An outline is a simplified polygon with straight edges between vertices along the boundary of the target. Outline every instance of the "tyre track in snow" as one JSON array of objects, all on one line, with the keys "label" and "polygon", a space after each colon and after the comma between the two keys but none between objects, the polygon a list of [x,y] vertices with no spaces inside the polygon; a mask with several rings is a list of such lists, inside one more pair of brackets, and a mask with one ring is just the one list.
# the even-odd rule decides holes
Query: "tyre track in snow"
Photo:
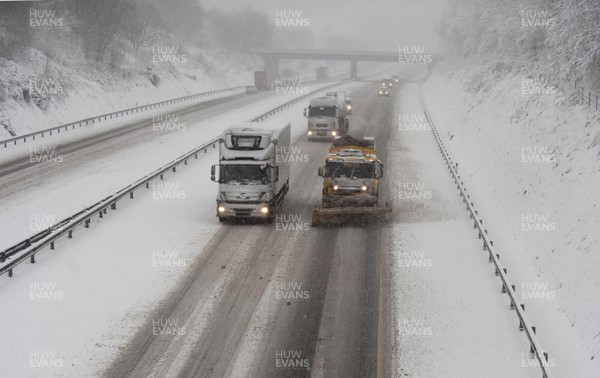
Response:
[{"label": "tyre track in snow", "polygon": [[[105,372],[106,376],[223,376],[239,352],[240,342],[254,314],[278,262],[284,253],[289,260],[283,282],[300,282],[310,295],[307,301],[275,302],[275,312],[268,314],[272,320],[259,336],[262,341],[254,353],[247,373],[251,376],[308,376],[312,369],[280,369],[275,366],[275,350],[296,349],[309,359],[312,368],[318,341],[326,331],[331,334],[324,340],[323,371],[327,377],[332,371],[374,376],[378,362],[378,322],[380,318],[379,229],[374,227],[358,230],[354,228],[314,228],[296,234],[279,230],[271,225],[224,225],[211,240],[199,259],[173,294],[152,314],[127,348]],[[301,220],[308,221],[321,184],[320,178],[316,175],[316,167],[323,164],[329,143],[307,143],[304,138],[297,144],[310,158],[310,164],[292,165],[291,188],[281,214],[301,214]],[[360,136],[367,123],[379,131],[389,126],[391,98],[376,98],[376,85],[370,85],[352,94],[355,110],[351,120],[351,134]],[[153,319],[176,319],[189,326],[185,335],[178,337],[154,337],[151,332]],[[377,141],[379,146],[385,145],[385,133],[378,132]],[[336,314],[343,314],[341,321],[330,323]],[[341,262],[340,266],[332,267],[332,261]]]},{"label": "tyre track in snow", "polygon": [[[358,377],[373,376],[377,374],[378,352],[386,353],[378,350],[380,277],[379,260],[380,251],[378,243],[381,227],[368,226],[363,228],[351,227],[342,227],[327,229],[315,228],[307,245],[297,245],[292,254],[296,258],[291,265],[304,267],[300,270],[288,272],[288,281],[304,284],[311,295],[310,301],[300,302],[288,311],[278,314],[271,337],[256,369],[250,376],[337,376]],[[351,120],[351,134],[357,136],[375,136],[379,151],[378,156],[385,163],[386,131],[390,121],[392,98],[383,98],[375,96],[378,86],[369,86],[359,94],[353,94],[353,99],[358,98],[360,102],[356,105],[356,117]],[[302,356],[300,360],[307,358],[311,369],[283,369],[276,366],[276,353],[285,357],[285,352]],[[279,364],[294,362],[294,358],[288,360],[281,358]],[[317,179],[317,186],[321,186],[321,181]],[[385,192],[380,200],[385,201]],[[324,157],[318,165],[323,165]]]},{"label": "tyre track in snow", "polygon": [[[68,216],[103,198],[176,157],[200,143],[213,137],[232,119],[238,119],[248,113],[248,118],[257,112],[252,109],[264,102],[268,108],[281,101],[279,96],[271,92],[217,101],[211,106],[203,103],[190,109],[170,113],[179,115],[177,122],[185,125],[185,131],[158,132],[153,130],[151,114],[149,119],[103,133],[84,140],[57,146],[56,152],[63,160],[59,163],[37,164],[4,176],[0,180],[0,226],[14,227],[11,236],[4,241],[6,247],[19,242],[31,235],[31,214],[47,214],[57,220]],[[319,87],[326,84],[314,84]],[[212,128],[212,119],[216,127]],[[219,120],[222,114],[224,120]]]}]

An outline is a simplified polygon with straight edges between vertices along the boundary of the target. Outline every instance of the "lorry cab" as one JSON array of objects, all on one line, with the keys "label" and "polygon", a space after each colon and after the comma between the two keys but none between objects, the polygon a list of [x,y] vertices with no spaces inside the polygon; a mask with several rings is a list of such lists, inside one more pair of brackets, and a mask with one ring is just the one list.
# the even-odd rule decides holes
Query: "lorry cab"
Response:
[{"label": "lorry cab", "polygon": [[278,208],[289,189],[289,158],[291,127],[290,123],[283,125],[266,122],[261,124],[272,128],[256,128],[257,123],[246,122],[227,130],[222,134],[219,144],[219,164],[211,166],[211,180],[220,184],[217,199],[217,216],[221,222],[231,219],[253,219],[264,220],[271,223]]},{"label": "lorry cab", "polygon": [[379,89],[379,93],[378,91],[379,96],[389,96],[389,89],[385,86],[381,86]]},{"label": "lorry cab", "polygon": [[318,168],[318,175],[323,177],[322,197],[321,206],[317,205],[312,213],[311,226],[336,225],[373,220],[385,220],[391,212],[391,207],[386,203],[384,207],[379,205],[379,195],[380,181],[383,177],[383,164],[377,158],[374,138],[370,137],[359,139],[346,135],[333,140],[325,161],[325,165]]},{"label": "lorry cab", "polygon": [[344,100],[339,99],[338,97],[328,95],[311,99],[308,107],[304,109],[304,116],[308,118],[307,127],[307,135],[309,140],[321,139],[330,140],[338,136],[347,134],[349,127],[349,121],[347,117],[347,105]]},{"label": "lorry cab", "polygon": [[346,136],[335,140],[326,159],[325,166],[319,167],[317,174],[323,178],[323,191],[322,202],[324,208],[339,207],[351,207],[374,206],[378,205],[378,182],[383,176],[383,164],[376,158],[374,141],[370,138],[359,140]]}]

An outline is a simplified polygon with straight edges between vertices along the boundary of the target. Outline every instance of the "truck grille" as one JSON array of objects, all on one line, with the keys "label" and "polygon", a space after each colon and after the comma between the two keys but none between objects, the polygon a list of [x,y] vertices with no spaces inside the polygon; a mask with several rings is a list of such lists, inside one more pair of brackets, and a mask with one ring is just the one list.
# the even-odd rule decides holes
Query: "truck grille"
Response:
[{"label": "truck grille", "polygon": [[330,127],[326,124],[319,123],[315,124],[315,128],[326,128]]},{"label": "truck grille", "polygon": [[233,208],[234,212],[235,212],[236,216],[243,217],[250,217],[252,213],[252,209],[238,208]]}]

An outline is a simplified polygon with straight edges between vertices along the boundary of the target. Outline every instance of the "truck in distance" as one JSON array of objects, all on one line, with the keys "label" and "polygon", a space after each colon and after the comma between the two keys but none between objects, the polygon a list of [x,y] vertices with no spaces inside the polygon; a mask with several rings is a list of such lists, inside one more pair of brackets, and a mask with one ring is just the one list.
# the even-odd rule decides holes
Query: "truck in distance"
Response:
[{"label": "truck in distance", "polygon": [[384,86],[388,88],[392,88],[393,86],[393,80],[390,78],[384,78],[382,81],[382,86]]},{"label": "truck in distance", "polygon": [[383,177],[383,165],[376,155],[375,142],[373,138],[356,139],[348,135],[334,139],[325,162],[325,166],[319,167],[318,172],[319,176],[323,177],[323,185],[321,206],[316,207],[312,215],[312,226],[341,224],[358,220],[379,220],[386,217],[391,211],[390,206],[379,206],[379,198],[380,182]]},{"label": "truck in distance", "polygon": [[254,71],[254,85],[257,89],[259,91],[266,91],[270,89],[271,87],[268,77],[267,71]]},{"label": "truck in distance", "polygon": [[289,67],[285,68],[281,68],[279,74],[278,78],[281,79],[291,79],[300,78],[300,76],[301,76],[299,71],[293,68]]},{"label": "truck in distance", "polygon": [[347,134],[349,129],[348,109],[345,100],[345,91],[342,99],[336,92],[329,92],[324,96],[310,99],[309,106],[304,109],[304,116],[308,118],[308,126],[307,135],[309,141],[320,139],[330,140],[338,136]]},{"label": "truck in distance", "polygon": [[291,123],[257,122],[242,122],[224,131],[219,141],[219,164],[211,167],[211,180],[219,183],[216,215],[221,222],[238,219],[249,219],[262,220],[272,224],[276,213],[289,189],[290,164],[287,155],[290,150]]},{"label": "truck in distance", "polygon": [[325,80],[329,79],[329,68],[326,66],[320,66],[316,68],[316,80]]}]

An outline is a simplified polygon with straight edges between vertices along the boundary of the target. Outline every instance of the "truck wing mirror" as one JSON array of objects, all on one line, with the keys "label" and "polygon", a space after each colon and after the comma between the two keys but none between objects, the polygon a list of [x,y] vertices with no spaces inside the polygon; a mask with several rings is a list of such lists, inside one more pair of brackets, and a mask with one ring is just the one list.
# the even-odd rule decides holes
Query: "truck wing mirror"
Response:
[{"label": "truck wing mirror", "polygon": [[320,166],[322,167],[318,167],[318,176],[323,177],[325,177],[325,173],[326,167],[324,166]]},{"label": "truck wing mirror", "polygon": [[211,168],[211,181],[217,181],[215,175],[216,169],[216,165],[212,165]]},{"label": "truck wing mirror", "polygon": [[279,167],[271,167],[271,183],[274,183],[278,181],[279,179]]},{"label": "truck wing mirror", "polygon": [[383,164],[381,163],[379,163],[379,177],[377,178],[383,178],[384,174]]},{"label": "truck wing mirror", "polygon": [[304,109],[303,113],[304,117],[308,117],[308,108],[304,108]]}]

